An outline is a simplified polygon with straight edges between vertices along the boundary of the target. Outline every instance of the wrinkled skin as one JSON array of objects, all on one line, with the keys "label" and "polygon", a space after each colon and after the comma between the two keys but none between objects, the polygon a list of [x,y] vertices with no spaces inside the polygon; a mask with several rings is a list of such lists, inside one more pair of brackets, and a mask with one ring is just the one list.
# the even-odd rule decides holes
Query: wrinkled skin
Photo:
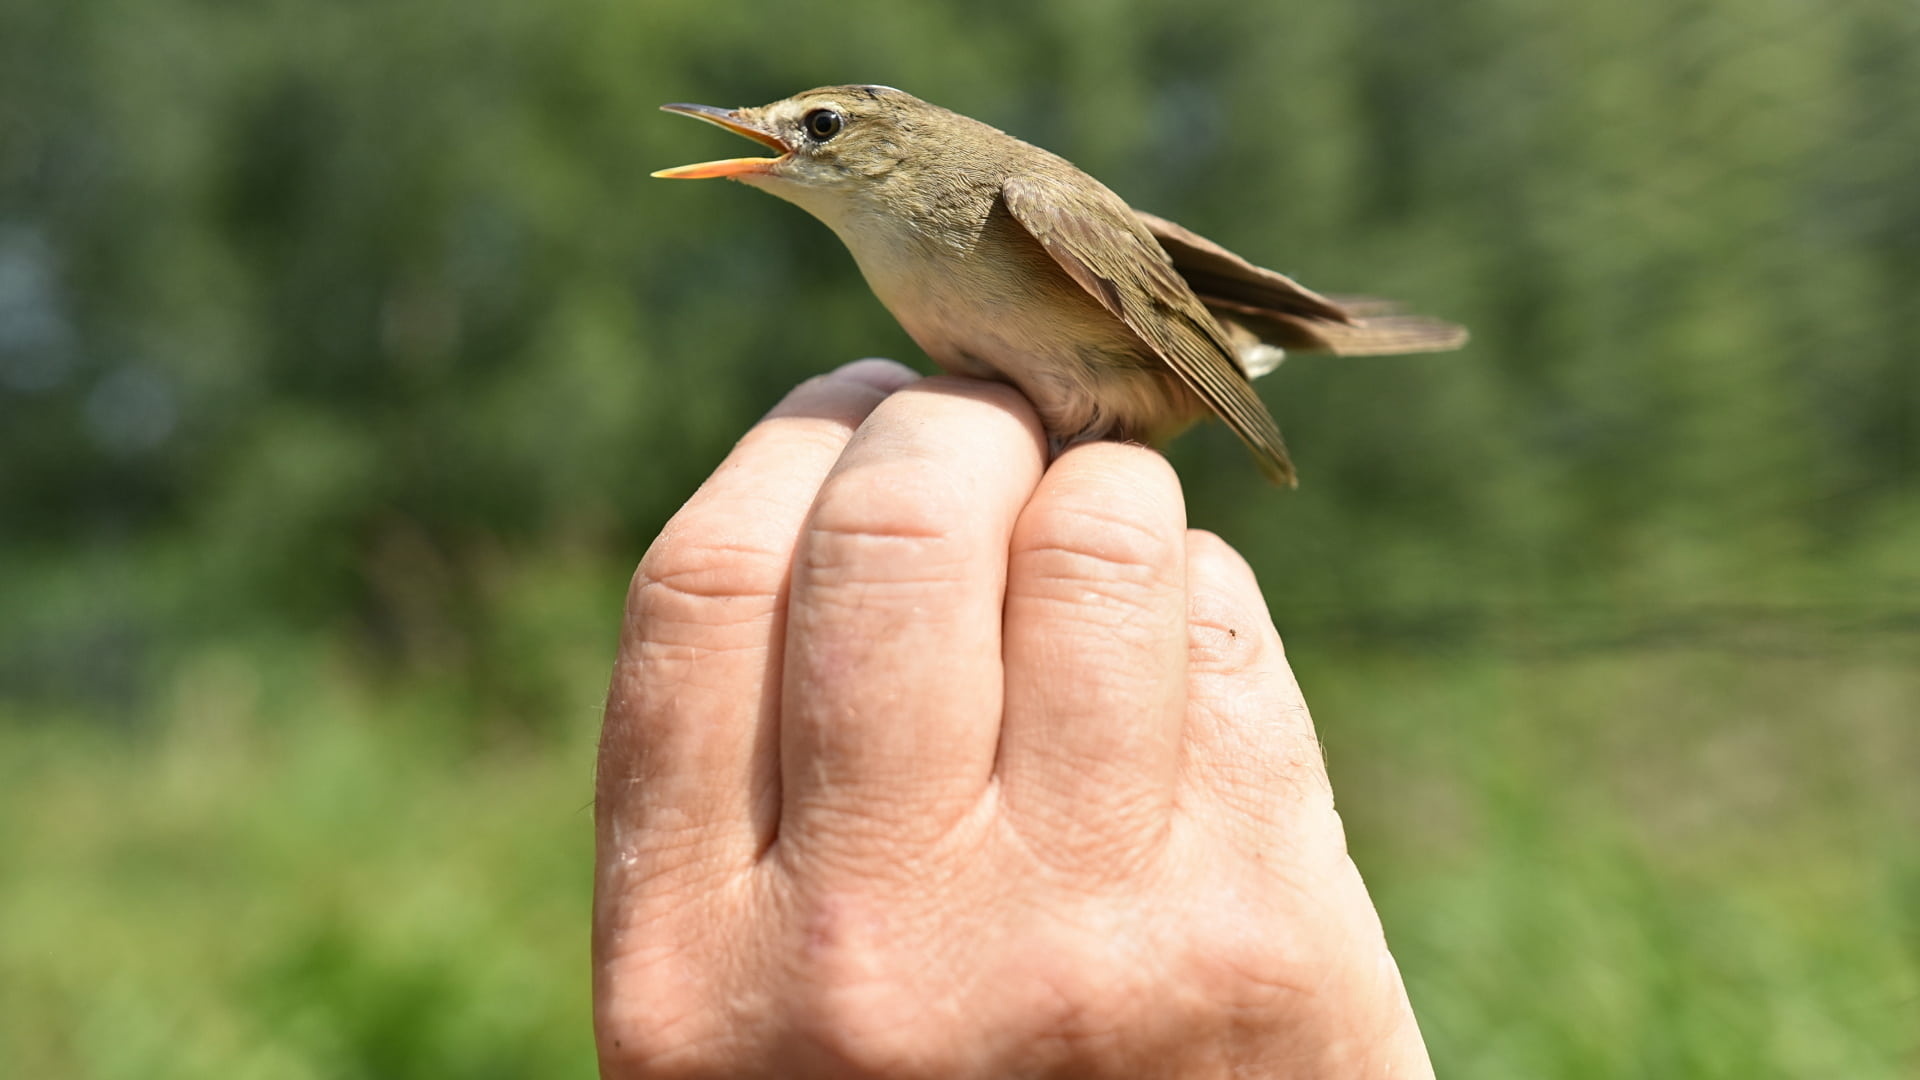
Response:
[{"label": "wrinkled skin", "polygon": [[634,579],[608,703],[599,770],[594,952],[595,1026],[604,1077],[1414,1077],[1431,1075],[1410,1007],[1340,828],[1312,725],[1249,567],[1218,537],[1186,528],[1178,479],[1159,456],[1137,445],[1082,443],[1047,465],[1047,442],[1031,406],[1006,386],[949,378],[919,381],[898,365],[868,360],[804,384],[748,434],[651,547]]}]

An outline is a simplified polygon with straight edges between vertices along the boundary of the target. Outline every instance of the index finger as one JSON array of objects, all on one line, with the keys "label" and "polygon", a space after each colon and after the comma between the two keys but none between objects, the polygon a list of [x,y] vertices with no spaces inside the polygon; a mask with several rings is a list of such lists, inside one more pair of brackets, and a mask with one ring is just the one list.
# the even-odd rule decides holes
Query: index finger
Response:
[{"label": "index finger", "polygon": [[815,494],[854,430],[886,395],[918,377],[910,370],[887,361],[861,361],[801,384],[749,432],[657,537],[634,575],[608,698],[600,750],[597,805],[603,856],[640,856],[648,873],[661,871],[654,849],[699,862],[724,849],[746,861],[760,850],[776,821],[777,764],[763,732],[772,728],[782,646],[782,611],[794,545]]}]

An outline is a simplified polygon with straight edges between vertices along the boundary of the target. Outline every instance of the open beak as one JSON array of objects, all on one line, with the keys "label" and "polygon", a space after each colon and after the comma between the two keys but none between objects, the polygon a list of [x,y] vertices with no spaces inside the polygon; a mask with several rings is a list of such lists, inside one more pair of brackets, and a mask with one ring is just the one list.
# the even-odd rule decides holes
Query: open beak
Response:
[{"label": "open beak", "polygon": [[[791,152],[791,147],[770,132],[740,118],[738,110],[729,110],[704,105],[675,103],[661,106],[662,111],[684,115],[705,121],[758,142],[776,151],[783,157]],[[684,179],[732,177],[765,171],[782,158],[748,157],[712,161],[657,171],[650,175],[657,178]]]}]

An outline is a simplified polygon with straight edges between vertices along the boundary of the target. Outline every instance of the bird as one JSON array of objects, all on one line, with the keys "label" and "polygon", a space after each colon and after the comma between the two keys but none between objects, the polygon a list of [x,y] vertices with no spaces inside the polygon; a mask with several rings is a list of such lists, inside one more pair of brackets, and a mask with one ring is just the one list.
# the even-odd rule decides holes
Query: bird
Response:
[{"label": "bird", "polygon": [[668,179],[726,178],[755,187],[801,207],[828,226],[846,246],[875,295],[928,357],[947,372],[1013,384],[1033,405],[1056,453],[1078,442],[1107,438],[1159,444],[1211,412],[1246,444],[1264,475],[1278,485],[1297,486],[1297,474],[1276,423],[1251,381],[1274,369],[1289,350],[1365,356],[1456,349],[1468,339],[1465,328],[1372,298],[1323,296],[1167,219],[1137,209],[1069,161],[986,124],[886,85],[850,84],[812,89],[763,106],[731,108],[679,103],[660,106],[759,142],[777,155],[716,160],[653,172]]}]

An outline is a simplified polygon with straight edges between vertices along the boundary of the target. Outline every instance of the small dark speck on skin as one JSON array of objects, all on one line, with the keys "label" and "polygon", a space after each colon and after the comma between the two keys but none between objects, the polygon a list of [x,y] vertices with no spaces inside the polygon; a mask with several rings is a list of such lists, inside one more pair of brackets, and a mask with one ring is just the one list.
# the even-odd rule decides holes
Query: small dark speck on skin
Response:
[{"label": "small dark speck on skin", "polygon": [[1237,630],[1233,628],[1229,627],[1228,629],[1230,637],[1231,638],[1237,639]]}]

